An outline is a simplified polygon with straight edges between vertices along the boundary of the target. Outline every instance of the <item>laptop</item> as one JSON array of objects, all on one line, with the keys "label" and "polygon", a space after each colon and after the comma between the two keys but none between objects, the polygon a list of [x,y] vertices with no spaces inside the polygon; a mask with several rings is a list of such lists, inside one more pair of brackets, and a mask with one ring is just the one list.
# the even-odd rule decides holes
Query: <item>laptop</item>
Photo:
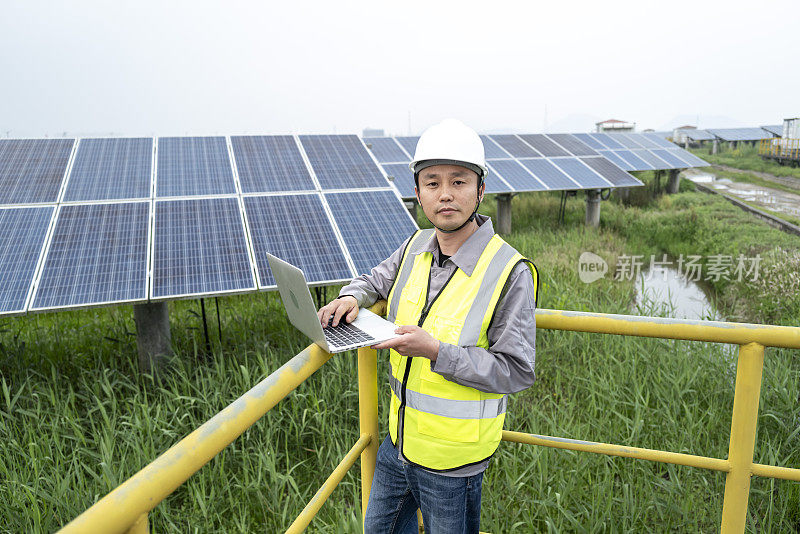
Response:
[{"label": "laptop", "polygon": [[283,302],[291,323],[321,347],[330,353],[336,353],[376,344],[399,336],[395,332],[397,326],[368,310],[361,308],[356,319],[351,323],[346,323],[343,318],[339,325],[322,329],[314,303],[302,270],[293,265],[267,253],[268,263],[275,279]]}]

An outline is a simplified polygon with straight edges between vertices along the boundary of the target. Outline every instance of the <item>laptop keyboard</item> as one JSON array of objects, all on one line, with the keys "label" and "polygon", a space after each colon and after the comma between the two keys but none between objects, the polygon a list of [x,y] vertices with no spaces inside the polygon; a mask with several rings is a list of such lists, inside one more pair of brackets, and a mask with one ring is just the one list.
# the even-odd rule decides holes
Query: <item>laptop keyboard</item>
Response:
[{"label": "laptop keyboard", "polygon": [[324,334],[327,342],[333,346],[346,346],[358,344],[375,339],[361,330],[345,322],[341,322],[335,327],[330,326],[331,319],[328,327],[323,329]]}]

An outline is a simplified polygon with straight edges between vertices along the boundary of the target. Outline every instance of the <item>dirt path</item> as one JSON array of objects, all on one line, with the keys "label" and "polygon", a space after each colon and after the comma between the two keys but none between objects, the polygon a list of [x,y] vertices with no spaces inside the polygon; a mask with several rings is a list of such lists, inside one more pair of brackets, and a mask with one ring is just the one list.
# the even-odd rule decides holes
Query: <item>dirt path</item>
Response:
[{"label": "dirt path", "polygon": [[800,180],[790,177],[780,177],[768,173],[749,170],[745,170],[718,164],[714,164],[711,166],[719,169],[736,173],[748,173],[759,177],[765,180],[784,185],[800,191]]}]

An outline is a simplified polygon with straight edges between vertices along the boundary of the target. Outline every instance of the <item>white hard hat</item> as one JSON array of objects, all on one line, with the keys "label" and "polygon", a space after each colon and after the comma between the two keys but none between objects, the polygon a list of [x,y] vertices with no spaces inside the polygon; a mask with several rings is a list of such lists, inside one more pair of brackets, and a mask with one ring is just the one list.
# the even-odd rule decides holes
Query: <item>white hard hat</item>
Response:
[{"label": "white hard hat", "polygon": [[416,177],[418,172],[428,166],[439,164],[460,164],[478,173],[479,183],[489,174],[485,162],[484,147],[479,135],[472,129],[457,119],[446,119],[441,122],[428,128],[421,136],[416,147],[414,158],[409,167]]}]

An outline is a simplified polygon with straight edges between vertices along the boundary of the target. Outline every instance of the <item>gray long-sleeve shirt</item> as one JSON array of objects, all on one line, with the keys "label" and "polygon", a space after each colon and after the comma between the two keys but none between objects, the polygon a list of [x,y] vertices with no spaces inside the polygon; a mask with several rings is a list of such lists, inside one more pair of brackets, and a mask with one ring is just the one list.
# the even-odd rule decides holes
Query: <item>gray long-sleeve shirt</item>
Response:
[{"label": "gray long-sleeve shirt", "polygon": [[[534,382],[535,344],[535,296],[532,276],[526,264],[521,263],[513,269],[505,290],[498,302],[494,318],[487,332],[489,349],[473,346],[461,347],[441,341],[437,359],[430,369],[451,381],[487,392],[503,394],[517,392],[529,387]],[[435,256],[430,275],[430,286],[427,298],[428,305],[437,295],[456,268],[462,269],[466,274],[471,275],[481,254],[494,234],[492,221],[484,215],[475,215],[479,229],[469,237],[453,255],[440,266],[440,251],[435,234],[420,252],[430,252]],[[387,298],[398,272],[407,241],[369,273],[358,277],[340,291],[340,296],[349,295],[355,297],[360,307],[369,307],[379,300]],[[443,474],[451,476],[470,476],[485,470],[487,462]]]}]

